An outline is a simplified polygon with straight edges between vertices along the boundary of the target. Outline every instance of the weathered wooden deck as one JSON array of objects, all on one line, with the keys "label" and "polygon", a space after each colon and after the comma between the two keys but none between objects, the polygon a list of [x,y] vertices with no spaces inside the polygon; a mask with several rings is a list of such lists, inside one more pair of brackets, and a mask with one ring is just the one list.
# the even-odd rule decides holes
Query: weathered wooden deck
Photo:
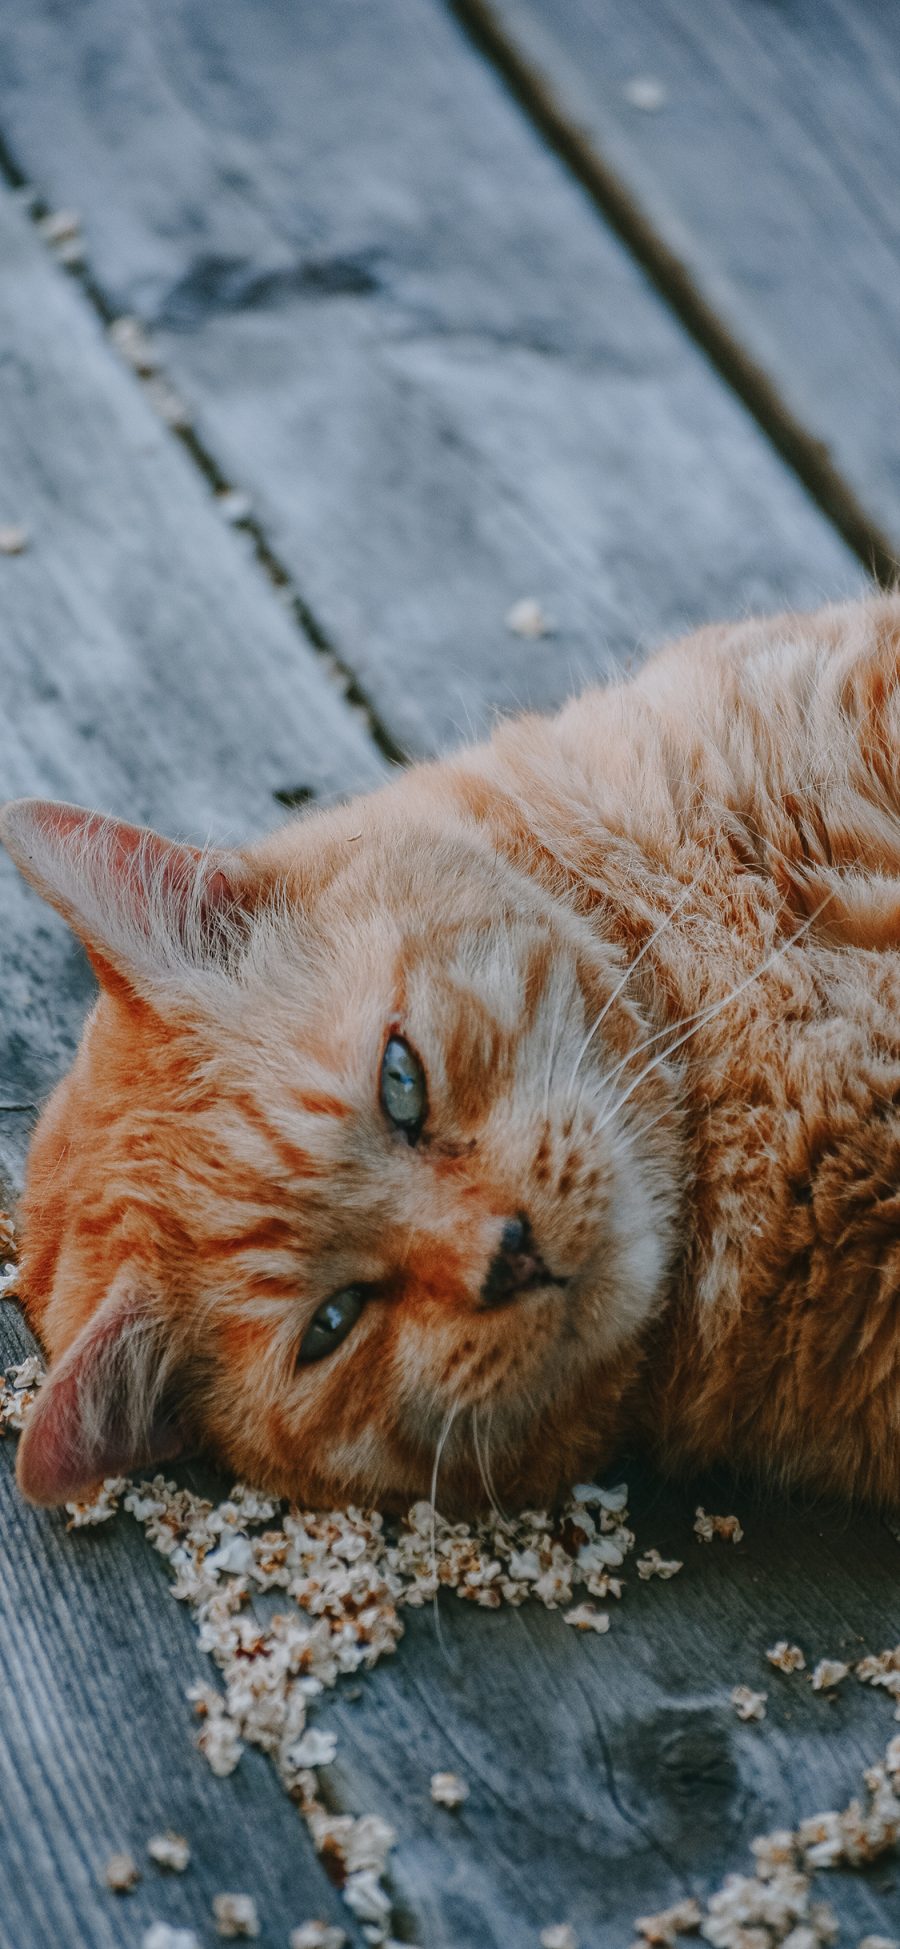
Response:
[{"label": "weathered wooden deck", "polygon": [[[270,825],[285,794],[341,794],[523,702],[547,705],[668,633],[704,619],[853,592],[900,547],[900,199],[900,16],[877,0],[664,0],[329,0],[260,0],[227,9],[208,0],[0,0],[0,523],[23,523],[29,547],[0,561],[0,796],[40,792],[98,805],[194,837],[239,837]],[[398,1657],[321,1707],[341,1738],[329,1781],[335,1804],[393,1821],[396,1933],[426,1949],[533,1949],[545,1924],[570,1920],[584,1949],[628,1949],[634,1917],[747,1866],[752,1835],[847,1800],[893,1730],[888,1700],[852,1683],[831,1703],[768,1672],[764,1648],[785,1635],[816,1656],[880,1649],[900,1638],[899,1544],[878,1517],[766,1503],[736,1484],[668,1485],[635,1476],[639,1540],[687,1560],[678,1582],[625,1598],[608,1638],[586,1642],[553,1613],[444,1607],[445,1660],[429,1613],[411,1615]],[[127,1522],[80,1536],[17,1501],[9,1443],[2,1464],[0,1940],[3,1949],[131,1949],[155,1914],[200,1931],[217,1888],[255,1893],[272,1949],[307,1915],[328,1914],[362,1943],[267,1762],[250,1752],[230,1779],[214,1779],[193,1747],[185,1689],[205,1664],[160,1563]],[[91,983],[64,929],[23,887],[2,858],[0,1189],[14,1195],[33,1111],[71,1053]],[[117,1902],[97,1884],[106,1856],[169,1824],[191,1835],[192,1875]],[[896,1865],[828,1880],[847,1942],[900,1929]],[[700,1549],[690,1533],[695,1501],[741,1512],[747,1541],[736,1550]],[[149,329],[161,370],[148,382],[123,363],[107,327],[126,314]],[[40,233],[40,216],[60,208],[80,213],[85,259],[67,270]],[[428,1800],[429,1773],[453,1764],[473,1790],[453,1823]],[[503,618],[522,595],[537,597],[557,632],[532,643],[509,633]],[[741,1726],[727,1700],[738,1679],[769,1689],[766,1722]],[[3,1357],[18,1358],[25,1331],[11,1306],[2,1316]],[[250,500],[239,528],[215,504],[227,486]],[[163,385],[184,402],[180,431],[155,410]]]}]

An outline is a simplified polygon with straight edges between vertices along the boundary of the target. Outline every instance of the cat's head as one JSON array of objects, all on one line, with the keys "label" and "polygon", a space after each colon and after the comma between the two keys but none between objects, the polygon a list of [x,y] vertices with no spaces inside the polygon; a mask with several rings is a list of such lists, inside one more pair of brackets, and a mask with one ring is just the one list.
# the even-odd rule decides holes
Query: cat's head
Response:
[{"label": "cat's head", "polygon": [[621,985],[622,961],[565,894],[520,869],[457,803],[438,770],[411,774],[370,799],[302,819],[245,852],[202,852],[73,808],[25,800],[5,811],[2,835],[21,868],[84,940],[102,985],[73,1068],[44,1111],[32,1144],[22,1218],[26,1301],[53,1363],[20,1447],[20,1483],[35,1501],[68,1500],[102,1476],[201,1445],[256,1482],[314,1503],[399,1502],[430,1492],[439,1457],[439,1499],[459,1508],[484,1503],[486,1481],[513,1500],[548,1498],[598,1456],[632,1364],[638,1334],[659,1304],[671,1256],[677,1173],[672,1084],[664,1066],[634,1059],[650,1030]]}]

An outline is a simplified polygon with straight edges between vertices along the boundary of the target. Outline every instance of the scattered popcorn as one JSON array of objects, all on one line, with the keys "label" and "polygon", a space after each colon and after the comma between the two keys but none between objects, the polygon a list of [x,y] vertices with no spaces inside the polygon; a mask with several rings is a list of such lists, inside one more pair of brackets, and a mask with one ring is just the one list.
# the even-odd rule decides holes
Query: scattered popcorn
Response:
[{"label": "scattered popcorn", "polygon": [[637,1559],[636,1566],[638,1577],[644,1582],[653,1577],[668,1580],[678,1573],[683,1567],[683,1562],[675,1559],[669,1560],[663,1559],[657,1549],[649,1549],[641,1558]]},{"label": "scattered popcorn", "polygon": [[435,1772],[431,1777],[430,1789],[432,1800],[438,1805],[453,1809],[461,1805],[468,1799],[470,1790],[467,1784],[457,1775],[452,1772]]},{"label": "scattered popcorn", "polygon": [[739,1718],[744,1721],[761,1720],[766,1716],[767,1693],[760,1691],[756,1691],[743,1683],[733,1687],[730,1697]]},{"label": "scattered popcorn", "polygon": [[105,1865],[103,1872],[103,1880],[107,1888],[118,1894],[128,1893],[136,1886],[140,1879],[140,1872],[132,1856],[125,1850],[111,1855]]},{"label": "scattered popcorn", "polygon": [[43,1368],[39,1358],[32,1356],[22,1363],[10,1367],[6,1375],[0,1375],[0,1437],[10,1431],[20,1433],[36,1398],[38,1387],[43,1376]]},{"label": "scattered popcorn", "polygon": [[541,1931],[540,1938],[541,1949],[578,1949],[578,1940],[572,1927],[568,1924],[563,1923],[548,1926]]},{"label": "scattered popcorn", "polygon": [[247,1894],[225,1892],[213,1896],[212,1909],[217,1931],[220,1937],[230,1939],[255,1939],[261,1934],[255,1900]]},{"label": "scattered popcorn", "polygon": [[28,530],[22,524],[2,524],[0,528],[0,555],[15,556],[24,553],[29,545],[30,538]]},{"label": "scattered popcorn", "polygon": [[151,1837],[147,1844],[147,1854],[159,1866],[171,1872],[182,1874],[188,1866],[191,1858],[190,1846],[184,1837],[167,1829],[165,1833]]},{"label": "scattered popcorn", "polygon": [[850,1674],[850,1665],[840,1660],[826,1658],[819,1661],[811,1676],[812,1690],[820,1691],[837,1685]]},{"label": "scattered popcorn", "polygon": [[610,1620],[608,1613],[598,1611],[595,1606],[585,1602],[572,1608],[564,1613],[564,1623],[583,1631],[590,1630],[598,1634],[604,1634],[609,1630]]},{"label": "scattered popcorn", "polygon": [[549,619],[536,599],[528,597],[516,601],[508,611],[505,618],[506,629],[524,638],[536,639],[553,635],[555,631],[555,624]]},{"label": "scattered popcorn", "polygon": [[145,1932],[142,1938],[141,1949],[200,1949],[199,1938],[194,1930],[173,1927],[163,1922],[154,1922]]},{"label": "scattered popcorn", "polygon": [[289,1949],[345,1949],[348,1939],[345,1932],[338,1927],[316,1920],[310,1920],[292,1930],[289,1939]]},{"label": "scattered popcorn", "polygon": [[785,1673],[789,1673],[805,1669],[806,1663],[802,1650],[797,1645],[790,1645],[786,1639],[782,1639],[766,1652],[767,1659],[775,1668]]},{"label": "scattered popcorn", "polygon": [[654,1945],[672,1945],[678,1934],[693,1932],[700,1927],[702,1916],[699,1904],[692,1898],[685,1898],[669,1908],[653,1915],[638,1918],[634,1925],[647,1942]]},{"label": "scattered popcorn", "polygon": [[711,1542],[716,1536],[736,1544],[743,1540],[744,1532],[739,1520],[735,1515],[720,1516],[707,1514],[702,1507],[698,1506],[695,1513],[694,1531],[701,1542]]},{"label": "scattered popcorn", "polygon": [[119,1501],[127,1486],[124,1478],[107,1478],[100,1486],[93,1498],[79,1502],[69,1502],[65,1506],[69,1514],[68,1529],[95,1526],[108,1520],[115,1515],[119,1506]]},{"label": "scattered popcorn", "polygon": [[662,83],[650,76],[636,76],[625,83],[622,91],[624,99],[633,107],[645,113],[657,113],[664,107],[668,98],[668,92]]}]

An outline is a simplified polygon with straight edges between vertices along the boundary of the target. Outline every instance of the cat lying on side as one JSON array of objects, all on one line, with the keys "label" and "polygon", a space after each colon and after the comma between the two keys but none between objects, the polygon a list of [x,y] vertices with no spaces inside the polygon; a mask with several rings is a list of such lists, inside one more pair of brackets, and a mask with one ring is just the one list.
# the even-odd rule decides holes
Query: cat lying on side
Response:
[{"label": "cat lying on side", "polygon": [[725,1458],[803,1482],[900,1501],[900,598],[703,631],[657,656],[632,681],[587,693],[553,718],[506,722],[486,744],[400,774],[374,796],[306,816],[239,852],[204,852],[72,807],[26,800],[5,809],[1,832],[19,867],[84,940],[101,986],[75,1063],[43,1112],[32,1146],[22,1212],[27,1312],[53,1363],[19,1449],[20,1486],[48,1504],[81,1494],[99,1477],[201,1445],[250,1480],[318,1505],[355,1500],[393,1505],[430,1492],[439,1455],[441,1506],[469,1510],[488,1496],[543,1503],[627,1440],[678,1464]]}]

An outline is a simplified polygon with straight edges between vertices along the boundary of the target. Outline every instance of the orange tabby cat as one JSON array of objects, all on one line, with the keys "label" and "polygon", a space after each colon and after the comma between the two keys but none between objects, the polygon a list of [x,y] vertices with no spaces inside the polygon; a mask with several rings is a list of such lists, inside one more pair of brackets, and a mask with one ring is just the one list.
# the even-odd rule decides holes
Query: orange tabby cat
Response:
[{"label": "orange tabby cat", "polygon": [[241,852],[204,853],[69,807],[25,801],[6,809],[2,833],[19,866],[84,939],[102,986],[73,1069],[46,1107],[33,1142],[23,1209],[26,1304],[53,1363],[20,1447],[20,1484],[32,1500],[59,1502],[108,1473],[201,1444],[252,1480],[316,1503],[403,1500],[430,1490],[438,1450],[442,1499],[461,1508],[483,1502],[485,1475],[505,1498],[545,1500],[628,1439],[678,1462],[729,1458],[803,1481],[900,1500],[900,598],[702,632],[652,660],[633,681],[587,694],[552,719],[508,722],[485,745],[398,776],[374,797],[300,820]]}]

